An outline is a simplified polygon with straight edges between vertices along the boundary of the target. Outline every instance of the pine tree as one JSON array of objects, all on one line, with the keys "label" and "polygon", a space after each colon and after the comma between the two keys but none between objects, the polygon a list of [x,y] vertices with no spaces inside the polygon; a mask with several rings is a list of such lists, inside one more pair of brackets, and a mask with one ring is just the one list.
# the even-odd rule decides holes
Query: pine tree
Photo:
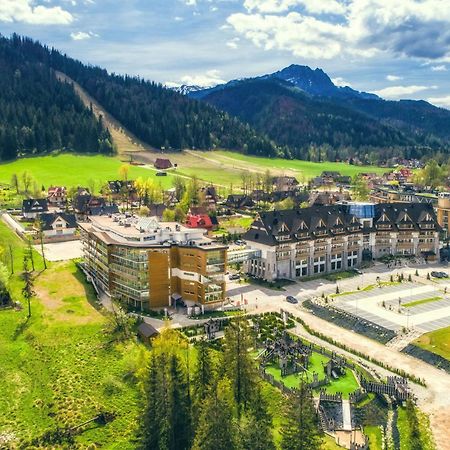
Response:
[{"label": "pine tree", "polygon": [[248,414],[241,428],[241,446],[243,450],[275,450],[272,431],[272,417],[269,413],[267,403],[262,395],[261,387],[257,386],[254,391],[253,397],[249,406]]},{"label": "pine tree", "polygon": [[203,339],[196,344],[197,354],[197,358],[193,373],[192,380],[193,394],[195,401],[201,403],[208,395],[213,385],[215,376],[210,350],[206,341]]},{"label": "pine tree", "polygon": [[229,324],[225,330],[224,350],[223,361],[224,366],[223,368],[224,372],[231,381],[235,400],[238,408],[238,417],[240,417],[242,410],[245,409],[252,396],[255,384],[255,380],[257,376],[254,362],[251,357],[249,351],[252,345],[252,339],[249,326],[247,321],[244,317],[239,316]]},{"label": "pine tree", "polygon": [[216,389],[207,398],[204,403],[201,413],[193,445],[191,450],[234,450],[237,448],[236,441],[237,432],[235,424],[233,420],[233,396],[230,383],[226,378],[218,382]]},{"label": "pine tree", "polygon": [[321,439],[319,430],[317,417],[311,391],[302,383],[297,391],[291,397],[284,419],[284,423],[281,430],[282,437],[281,446],[281,450],[317,450],[321,444]]}]

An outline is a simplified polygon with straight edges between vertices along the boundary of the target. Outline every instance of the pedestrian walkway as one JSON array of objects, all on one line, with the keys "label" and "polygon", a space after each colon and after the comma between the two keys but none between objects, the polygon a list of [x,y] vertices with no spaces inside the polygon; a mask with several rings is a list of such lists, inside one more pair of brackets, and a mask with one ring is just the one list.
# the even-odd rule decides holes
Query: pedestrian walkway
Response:
[{"label": "pedestrian walkway", "polygon": [[351,408],[349,400],[342,400],[343,421],[343,430],[347,431],[351,431],[352,429],[351,412]]}]

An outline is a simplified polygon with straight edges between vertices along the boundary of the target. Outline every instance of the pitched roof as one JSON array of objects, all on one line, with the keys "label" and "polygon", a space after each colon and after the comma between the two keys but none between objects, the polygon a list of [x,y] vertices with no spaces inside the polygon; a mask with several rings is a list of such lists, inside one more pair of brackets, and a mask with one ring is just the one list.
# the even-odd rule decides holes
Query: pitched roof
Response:
[{"label": "pitched roof", "polygon": [[157,158],[154,163],[154,167],[158,169],[167,169],[172,167],[172,164],[170,160],[165,158]]},{"label": "pitched roof", "polygon": [[149,324],[145,322],[142,322],[138,327],[138,333],[142,336],[146,338],[149,338],[159,334],[159,333],[156,328]]},{"label": "pitched roof", "polygon": [[322,236],[332,236],[341,232],[351,233],[360,231],[361,226],[357,218],[348,212],[344,205],[335,205],[333,206],[327,206],[303,208],[298,208],[290,210],[274,211],[260,213],[258,218],[252,225],[250,229],[243,237],[246,240],[260,242],[269,245],[276,245],[278,242],[276,237],[280,235],[288,236],[287,241],[297,241],[306,238]]},{"label": "pitched roof", "polygon": [[67,228],[77,228],[77,223],[76,218],[74,214],[66,213],[44,213],[39,215],[39,220],[42,225],[42,230],[44,231],[53,229],[52,226],[55,221],[59,218],[62,218],[67,224]]},{"label": "pitched roof", "polygon": [[22,211],[25,213],[37,213],[44,212],[48,211],[48,203],[47,199],[24,199],[22,205]]}]

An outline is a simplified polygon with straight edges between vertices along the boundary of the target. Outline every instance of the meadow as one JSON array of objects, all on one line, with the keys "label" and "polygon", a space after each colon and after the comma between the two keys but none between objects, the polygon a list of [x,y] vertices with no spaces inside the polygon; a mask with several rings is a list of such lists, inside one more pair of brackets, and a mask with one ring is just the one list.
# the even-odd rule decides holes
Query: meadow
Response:
[{"label": "meadow", "polygon": [[[42,156],[21,159],[11,162],[0,164],[0,183],[10,183],[12,175],[16,174],[20,178],[22,173],[28,172],[37,183],[40,188],[42,184],[46,188],[51,185],[63,185],[67,187],[88,186],[93,179],[98,190],[106,181],[119,179],[119,169],[124,164],[119,158],[100,155],[91,156],[72,154],[60,154],[56,155]],[[171,187],[174,179],[172,174],[162,177],[156,176],[156,171],[139,166],[130,166],[128,175],[131,180],[140,177],[153,179],[156,184],[160,183],[165,188]]]},{"label": "meadow", "polygon": [[[353,175],[363,172],[371,172],[382,173],[389,169],[372,166],[355,166],[344,163],[335,163],[331,162],[315,163],[306,161],[277,159],[250,156],[228,151],[198,152],[187,151],[163,155],[179,166],[175,169],[170,169],[165,177],[156,177],[156,171],[151,165],[150,161],[162,155],[150,152],[141,153],[149,163],[145,166],[130,166],[129,173],[129,179],[140,177],[153,179],[156,184],[160,184],[164,188],[172,187],[174,176],[179,175],[186,178],[196,177],[205,182],[214,184],[224,189],[223,196],[232,186],[234,191],[238,191],[242,183],[242,177],[249,173],[262,175],[269,169],[272,175],[286,175],[295,176],[300,183],[304,183],[326,170],[338,171],[343,175]],[[57,154],[19,159],[15,161],[0,164],[0,183],[9,183],[13,174],[20,176],[25,171],[32,175],[38,186],[63,185],[70,187],[82,185],[87,186],[94,181],[98,189],[107,181],[119,178],[119,169],[123,162],[119,157],[112,157],[100,155]]]},{"label": "meadow", "polygon": [[[94,417],[102,410],[116,414],[114,420],[103,426],[93,423],[76,436],[76,443],[85,448],[133,449],[132,439],[139,410],[138,400],[140,394],[134,375],[137,369],[143,365],[146,351],[144,347],[132,340],[121,343],[111,342],[111,338],[105,331],[108,326],[108,320],[97,308],[95,294],[74,262],[52,263],[47,270],[43,270],[42,261],[36,252],[34,256],[36,267],[35,291],[37,295],[32,301],[32,316],[27,320],[27,307],[22,310],[8,309],[0,311],[0,397],[0,448],[2,438],[13,443],[13,447],[31,447],[30,441],[54,430],[58,427],[75,426]],[[13,297],[20,301],[22,282],[20,276],[24,244],[0,221],[0,245],[12,244],[15,273],[11,279]]]}]

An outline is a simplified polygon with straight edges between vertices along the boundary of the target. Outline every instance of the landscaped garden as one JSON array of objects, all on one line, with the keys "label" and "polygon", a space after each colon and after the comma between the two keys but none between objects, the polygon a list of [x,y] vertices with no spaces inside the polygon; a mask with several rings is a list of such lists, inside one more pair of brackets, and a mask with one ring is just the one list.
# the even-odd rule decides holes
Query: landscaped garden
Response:
[{"label": "landscaped garden", "polygon": [[[314,351],[309,359],[308,371],[301,373],[295,373],[283,377],[279,368],[276,364],[271,364],[266,367],[266,372],[273,376],[276,380],[281,382],[286,386],[290,388],[298,388],[302,380],[310,384],[313,380],[313,374],[317,372],[319,381],[325,379],[324,365],[331,359]],[[342,393],[344,398],[348,398],[348,395],[358,389],[359,387],[358,383],[352,371],[347,368],[344,376],[342,376],[336,379],[330,379],[330,384],[324,386],[318,389],[320,390],[324,390],[328,393],[333,394],[338,393]]]}]

